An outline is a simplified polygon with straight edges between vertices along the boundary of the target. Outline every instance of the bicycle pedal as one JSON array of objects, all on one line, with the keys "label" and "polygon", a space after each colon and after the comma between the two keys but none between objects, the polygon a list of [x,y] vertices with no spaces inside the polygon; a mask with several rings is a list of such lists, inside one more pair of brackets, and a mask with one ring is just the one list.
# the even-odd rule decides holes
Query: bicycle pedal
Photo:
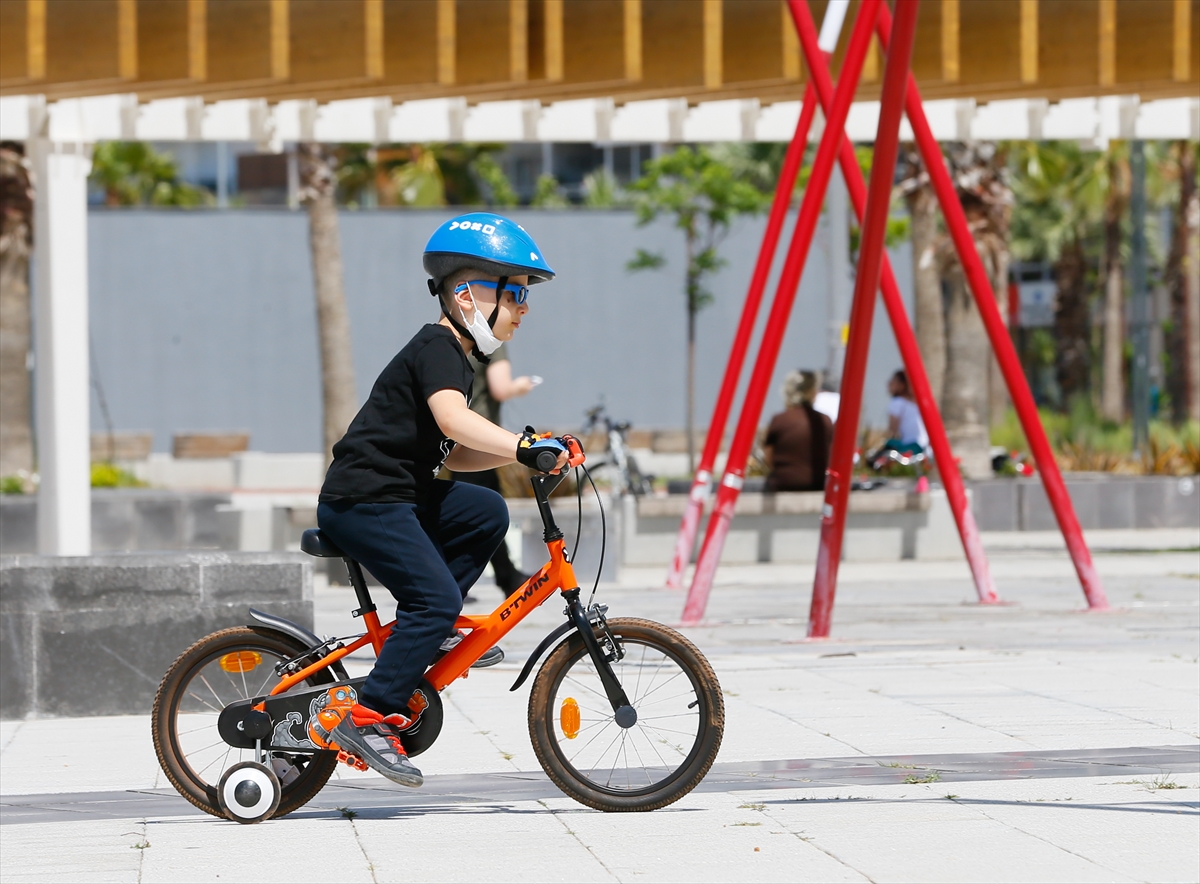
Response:
[{"label": "bicycle pedal", "polygon": [[352,753],[348,753],[344,750],[339,749],[337,758],[338,762],[343,763],[357,770],[365,772],[369,770],[368,765],[358,756]]}]

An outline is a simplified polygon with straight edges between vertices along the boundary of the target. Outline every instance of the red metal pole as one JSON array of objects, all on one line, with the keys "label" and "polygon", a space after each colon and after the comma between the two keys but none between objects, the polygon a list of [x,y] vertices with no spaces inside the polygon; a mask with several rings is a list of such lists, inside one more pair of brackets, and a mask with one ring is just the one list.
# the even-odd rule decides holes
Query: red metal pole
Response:
[{"label": "red metal pole", "polygon": [[[816,96],[811,80],[805,90],[800,117],[784,161],[757,261],[707,434],[705,446],[690,491],[666,581],[667,588],[680,589],[683,574],[690,560],[704,506],[708,501],[713,470],[757,317],[763,294],[807,143],[816,104]],[[836,48],[849,0],[834,0],[826,7],[819,47],[825,58]]]},{"label": "red metal pole", "polygon": [[760,351],[747,390],[743,407],[709,522],[682,618],[685,624],[697,623],[702,617],[744,477],[745,468],[788,321],[839,147],[844,137],[844,126],[858,82],[874,23],[881,6],[880,0],[862,0],[849,43],[833,102],[819,146],[760,347]]},{"label": "red metal pole", "polygon": [[[884,302],[916,399],[926,426],[950,507],[956,522],[980,602],[986,604],[997,603],[998,599],[977,526],[967,500],[965,488],[950,446],[890,262],[885,252],[883,259],[881,288]],[[823,108],[830,107],[833,89],[824,56],[817,44],[815,28],[806,3],[794,0],[790,6],[805,56]],[[843,142],[839,159],[852,203],[861,222],[865,214],[867,191],[851,143]],[[810,623],[810,636],[828,637],[828,621],[827,617],[822,624]]]},{"label": "red metal pole", "polygon": [[710,495],[712,472],[727,422],[771,267],[804,154],[817,102],[811,79],[806,88],[801,112],[793,138],[787,150],[760,249],[707,434],[706,441],[690,491],[666,582],[667,588],[680,589],[683,573],[689,564],[704,506]]},{"label": "red metal pole", "polygon": [[[1055,460],[1024,373],[998,308],[990,280],[975,247],[966,218],[937,141],[924,114],[918,87],[910,73],[905,94],[905,110],[943,212],[944,219],[983,321],[1050,501],[1078,575],[1089,607],[1094,610],[1106,610],[1108,605],[1102,583],[1096,571],[1070,498]],[[880,13],[877,24],[881,45],[886,49],[890,15],[885,7]]]},{"label": "red metal pole", "polygon": [[891,48],[887,55],[881,98],[881,110],[874,150],[870,188],[862,228],[860,253],[849,327],[838,416],[829,461],[819,547],[810,616],[810,637],[828,636],[844,530],[876,295],[880,283],[885,245],[886,227],[897,156],[904,95],[916,25],[919,0],[897,0]]}]

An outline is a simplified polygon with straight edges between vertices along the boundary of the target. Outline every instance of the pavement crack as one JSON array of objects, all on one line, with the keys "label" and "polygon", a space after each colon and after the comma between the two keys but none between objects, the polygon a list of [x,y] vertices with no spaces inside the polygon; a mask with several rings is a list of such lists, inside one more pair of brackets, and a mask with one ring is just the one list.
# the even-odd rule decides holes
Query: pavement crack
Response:
[{"label": "pavement crack", "polygon": [[447,690],[443,695],[445,701],[454,707],[472,727],[475,731],[485,738],[514,770],[520,770],[519,766],[514,762],[515,754],[502,749],[491,736],[491,732],[482,728],[460,705],[455,702],[451,692]]},{"label": "pavement crack", "polygon": [[375,867],[367,852],[362,840],[361,835],[352,816],[349,820],[354,835],[355,841],[367,864],[367,868],[371,876],[372,882],[378,883]]},{"label": "pavement crack", "polygon": [[562,820],[557,812],[547,804],[545,800],[538,800],[538,804],[545,808],[555,820],[557,822],[562,825],[566,833],[576,840],[576,841],[587,853],[592,856],[601,867],[610,877],[619,882],[623,880],[596,854],[594,850],[579,837],[578,833],[571,829],[564,820]]},{"label": "pavement crack", "polygon": [[807,837],[800,832],[794,831],[789,824],[766,811],[762,810],[763,815],[805,844],[815,849],[829,857],[841,865],[859,875],[871,884],[876,884],[875,880],[862,870],[847,862],[836,854],[818,844],[814,837]]},{"label": "pavement crack", "polygon": [[17,723],[8,739],[0,749],[0,753],[7,750],[11,746],[19,732],[20,732],[26,723],[22,721]]}]

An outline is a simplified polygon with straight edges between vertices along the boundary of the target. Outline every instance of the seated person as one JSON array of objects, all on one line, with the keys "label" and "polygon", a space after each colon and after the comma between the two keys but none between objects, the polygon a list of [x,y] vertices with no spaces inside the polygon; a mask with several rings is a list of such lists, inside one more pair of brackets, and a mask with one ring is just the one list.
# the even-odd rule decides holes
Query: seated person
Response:
[{"label": "seated person", "polygon": [[888,438],[881,451],[892,449],[908,455],[923,452],[928,443],[928,437],[917,405],[913,399],[911,388],[904,370],[897,370],[888,381],[888,391],[891,397],[888,409]]},{"label": "seated person", "polygon": [[831,418],[813,409],[813,401],[818,389],[817,374],[811,371],[793,371],[786,378],[784,388],[785,410],[772,418],[767,431],[764,446],[769,471],[765,489],[770,492],[823,490],[833,430]]}]

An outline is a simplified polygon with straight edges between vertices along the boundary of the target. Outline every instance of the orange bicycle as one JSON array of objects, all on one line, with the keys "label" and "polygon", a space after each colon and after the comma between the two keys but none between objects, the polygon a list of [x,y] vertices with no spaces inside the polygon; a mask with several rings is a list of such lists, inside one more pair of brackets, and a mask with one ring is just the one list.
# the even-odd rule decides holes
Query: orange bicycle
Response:
[{"label": "orange bicycle", "polygon": [[[719,751],[724,725],[723,699],[716,676],[702,653],[678,631],[647,619],[606,618],[606,606],[581,602],[581,591],[548,499],[564,475],[540,475],[531,479],[551,559],[490,615],[458,617],[464,639],[433,662],[409,705],[416,721],[401,736],[408,755],[416,756],[434,744],[444,723],[439,692],[455,681],[529,613],[559,591],[566,603],[567,622],[546,636],[529,657],[510,691],[518,689],[549,650],[534,680],[528,704],[528,730],[538,760],[550,779],[566,794],[590,807],[606,811],[649,811],[669,805],[691,791],[705,776]],[[350,679],[341,660],[369,644],[377,654],[393,624],[381,625],[359,565],[314,529],[304,532],[301,548],[311,555],[344,559],[366,629],[362,635],[322,639],[295,623],[251,609],[252,625],[221,630],[194,643],[172,664],[159,687],[152,713],[153,742],[163,771],[182,796],[207,813],[247,823],[291,813],[311,800],[323,787],[340,761],[365,770],[362,760],[341,751],[329,736],[354,701],[364,678]]]}]

